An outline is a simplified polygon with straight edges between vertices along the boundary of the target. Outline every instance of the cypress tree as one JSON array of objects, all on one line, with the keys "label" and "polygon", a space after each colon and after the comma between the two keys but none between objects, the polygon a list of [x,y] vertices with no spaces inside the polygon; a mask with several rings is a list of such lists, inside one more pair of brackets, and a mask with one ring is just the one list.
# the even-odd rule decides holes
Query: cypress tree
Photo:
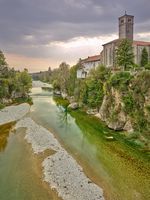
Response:
[{"label": "cypress tree", "polygon": [[148,63],[148,53],[145,47],[144,47],[142,51],[141,60],[141,67],[145,67]]},{"label": "cypress tree", "polygon": [[134,64],[133,60],[134,58],[133,50],[132,46],[132,42],[130,40],[126,39],[122,39],[119,45],[118,44],[118,49],[116,51],[116,63],[120,66],[124,67],[124,70],[126,70],[126,69]]}]

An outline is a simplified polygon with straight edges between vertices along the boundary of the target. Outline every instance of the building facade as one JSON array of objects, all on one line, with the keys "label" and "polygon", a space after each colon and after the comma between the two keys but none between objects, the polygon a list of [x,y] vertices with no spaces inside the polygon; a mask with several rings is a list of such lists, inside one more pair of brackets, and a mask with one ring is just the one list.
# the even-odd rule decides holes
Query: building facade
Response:
[{"label": "building facade", "polygon": [[80,66],[78,70],[77,71],[77,78],[82,78],[80,79],[85,78],[86,78],[89,73],[91,69],[96,68],[100,63],[101,65],[101,56],[99,55],[94,55],[96,56],[91,56],[85,59],[80,59]]},{"label": "building facade", "polygon": [[148,53],[149,60],[150,62],[150,42],[136,41],[133,40],[134,36],[134,16],[130,15],[127,15],[125,12],[125,15],[121,16],[118,21],[119,23],[119,38],[115,40],[109,42],[103,45],[103,58],[102,63],[107,67],[115,68],[116,67],[115,60],[115,51],[121,39],[128,39],[132,41],[134,43],[132,43],[134,54],[134,62],[139,65],[141,61],[141,56],[143,48],[145,47]]}]

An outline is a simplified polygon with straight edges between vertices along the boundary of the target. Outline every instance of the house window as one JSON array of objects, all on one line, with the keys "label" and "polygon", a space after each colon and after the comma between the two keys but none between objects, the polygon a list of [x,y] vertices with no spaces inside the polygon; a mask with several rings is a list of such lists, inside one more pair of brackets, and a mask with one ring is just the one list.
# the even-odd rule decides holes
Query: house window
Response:
[{"label": "house window", "polygon": [[123,18],[121,21],[122,25],[124,22]]},{"label": "house window", "polygon": [[129,17],[128,22],[131,22],[131,19]]}]

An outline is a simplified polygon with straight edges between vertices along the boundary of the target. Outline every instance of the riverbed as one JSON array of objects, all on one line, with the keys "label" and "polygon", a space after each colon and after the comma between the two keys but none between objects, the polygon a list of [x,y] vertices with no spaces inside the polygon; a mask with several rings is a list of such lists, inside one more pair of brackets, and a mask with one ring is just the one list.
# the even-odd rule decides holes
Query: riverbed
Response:
[{"label": "riverbed", "polygon": [[[51,93],[47,91],[44,91],[39,88],[34,88],[32,91],[33,104],[29,116],[37,123],[53,133],[62,146],[64,148],[73,156],[82,167],[86,175],[101,188],[103,188],[105,199],[112,200],[130,200],[135,199],[144,200],[148,200],[150,196],[149,188],[150,184],[149,179],[149,167],[147,162],[133,155],[128,148],[124,147],[124,145],[116,141],[105,141],[101,135],[103,131],[97,121],[89,117],[89,120],[93,122],[93,125],[87,120],[88,116],[82,116],[82,113],[76,113],[74,116],[69,114],[60,106],[56,104]],[[6,132],[5,145],[1,148],[0,157],[0,196],[2,200],[17,199],[19,200],[24,199],[40,199],[44,200],[49,199],[55,199],[54,194],[50,189],[46,183],[42,181],[42,172],[40,168],[40,159],[33,154],[31,147],[24,139],[25,129],[20,129],[16,132],[10,131],[11,125]],[[94,123],[96,123],[96,129]]]}]

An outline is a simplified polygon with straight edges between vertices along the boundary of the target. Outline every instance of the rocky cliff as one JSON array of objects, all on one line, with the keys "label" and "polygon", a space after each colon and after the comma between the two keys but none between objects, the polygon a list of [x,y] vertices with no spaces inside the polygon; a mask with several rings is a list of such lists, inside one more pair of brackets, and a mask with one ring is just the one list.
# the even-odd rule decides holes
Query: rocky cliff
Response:
[{"label": "rocky cliff", "polygon": [[134,75],[134,76],[130,73],[126,72],[122,72],[112,75],[111,79],[107,83],[105,86],[105,93],[102,104],[99,111],[100,118],[106,123],[109,128],[116,130],[124,130],[128,132],[139,131],[146,132],[149,136],[150,132],[150,71],[143,71]]}]

